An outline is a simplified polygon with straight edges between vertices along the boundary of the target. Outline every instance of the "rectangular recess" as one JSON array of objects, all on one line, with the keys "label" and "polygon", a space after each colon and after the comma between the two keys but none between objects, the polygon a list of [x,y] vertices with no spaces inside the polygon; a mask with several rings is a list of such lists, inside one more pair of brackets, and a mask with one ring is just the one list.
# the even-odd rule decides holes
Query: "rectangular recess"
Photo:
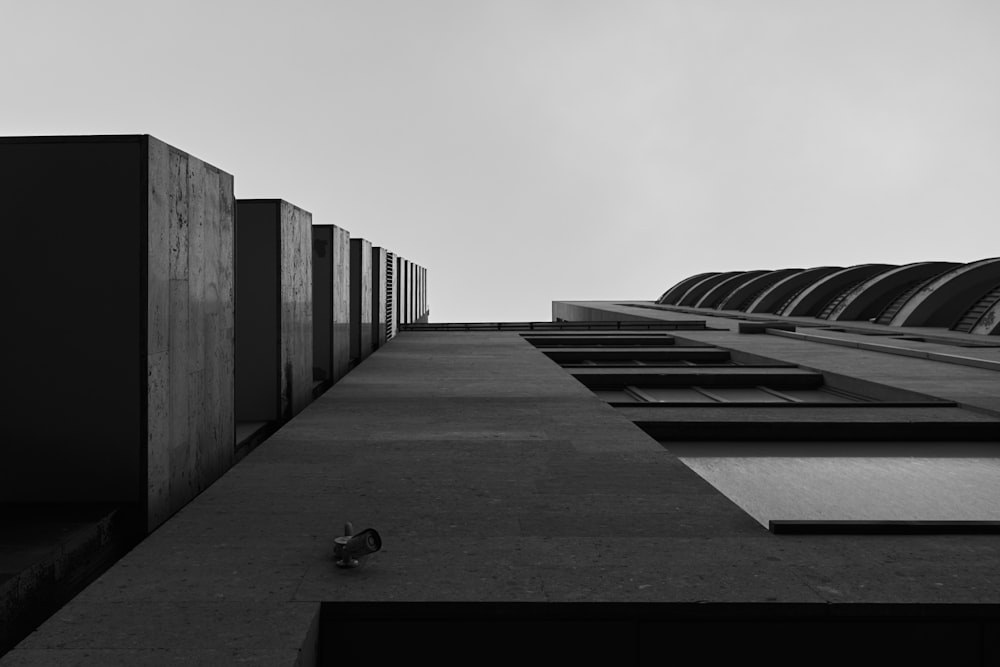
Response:
[{"label": "rectangular recess", "polygon": [[572,376],[588,387],[634,386],[651,387],[749,387],[766,386],[778,389],[815,389],[822,385],[823,379],[821,374],[795,369],[748,369],[741,367],[703,368],[696,367],[666,368],[629,368],[607,369],[594,367],[574,369]]},{"label": "rectangular recess", "polygon": [[733,664],[746,661],[747,647],[759,645],[762,638],[778,638],[779,651],[770,653],[769,661],[784,665],[812,664],[851,664],[857,662],[861,646],[866,664],[990,664],[996,653],[991,632],[1000,621],[996,605],[898,603],[894,604],[749,602],[567,602],[323,601],[315,636],[317,664],[406,663],[416,655],[432,656],[435,665],[498,664],[662,664],[677,656],[697,655],[704,664]]},{"label": "rectangular recess", "polygon": [[856,521],[846,520],[769,520],[768,527],[773,534],[819,535],[862,535],[866,534],[883,535],[934,535],[957,534],[1000,534],[1000,521],[896,521],[860,520]]},{"label": "rectangular recess", "polygon": [[633,347],[582,347],[541,348],[541,352],[557,363],[571,363],[583,360],[604,361],[637,361],[652,362],[669,361],[682,362],[686,361],[701,362],[730,362],[731,358],[728,352],[714,348],[700,347],[686,347],[680,348],[671,346],[639,348]]},{"label": "rectangular recess", "polygon": [[673,345],[675,341],[674,337],[664,334],[651,334],[615,335],[617,336],[575,334],[571,335],[522,336],[530,343],[539,348],[556,347],[560,346],[579,347],[664,347]]},{"label": "rectangular recess", "polygon": [[946,534],[983,533],[1000,534],[1000,456],[990,444],[947,440],[924,442],[906,440],[892,444],[859,437],[843,441],[830,438],[823,441],[753,442],[743,440],[690,442],[676,440],[663,441],[664,448],[774,534]]}]

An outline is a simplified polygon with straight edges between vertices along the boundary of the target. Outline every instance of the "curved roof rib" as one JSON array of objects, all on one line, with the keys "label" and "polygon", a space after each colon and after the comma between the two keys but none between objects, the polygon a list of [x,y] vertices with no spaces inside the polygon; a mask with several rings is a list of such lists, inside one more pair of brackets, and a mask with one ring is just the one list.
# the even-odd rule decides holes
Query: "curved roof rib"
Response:
[{"label": "curved roof rib", "polygon": [[744,272],[736,271],[719,273],[706,278],[698,282],[688,289],[674,304],[681,306],[689,306],[693,307],[707,292],[723,281],[740,274]]},{"label": "curved roof rib", "polygon": [[752,313],[775,313],[782,307],[785,302],[817,280],[842,268],[843,267],[817,267],[798,271],[779,280],[761,294],[747,307],[745,312]]},{"label": "curved roof rib", "polygon": [[691,286],[704,279],[718,274],[720,272],[706,272],[689,277],[677,283],[666,291],[655,303],[663,305],[673,305]]},{"label": "curved roof rib", "polygon": [[991,290],[1000,284],[1000,258],[991,258],[958,266],[925,283],[903,305],[888,324],[895,326],[950,327],[959,323],[964,314]]},{"label": "curved roof rib", "polygon": [[877,317],[890,302],[915,282],[926,280],[958,264],[948,262],[919,262],[896,267],[872,276],[858,285],[852,288],[842,301],[831,312],[828,319],[840,321],[857,320],[867,320]]},{"label": "curved roof rib", "polygon": [[805,289],[786,305],[780,314],[784,316],[815,316],[830,300],[834,298],[844,289],[858,282],[890,268],[888,264],[866,264],[848,267],[824,276]]},{"label": "curved roof rib", "polygon": [[742,272],[723,281],[710,290],[697,302],[696,307],[703,308],[716,308],[718,304],[725,300],[732,291],[738,288],[748,281],[768,271],[763,270]]},{"label": "curved roof rib", "polygon": [[803,270],[796,268],[768,271],[745,282],[731,292],[718,306],[718,310],[733,310],[744,311],[763,292],[783,278]]}]

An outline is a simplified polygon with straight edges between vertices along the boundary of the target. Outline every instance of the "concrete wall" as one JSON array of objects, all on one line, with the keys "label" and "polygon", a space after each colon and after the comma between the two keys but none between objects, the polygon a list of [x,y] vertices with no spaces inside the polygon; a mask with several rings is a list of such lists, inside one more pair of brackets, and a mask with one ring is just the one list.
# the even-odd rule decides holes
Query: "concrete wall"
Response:
[{"label": "concrete wall", "polygon": [[6,412],[12,416],[0,455],[0,502],[132,503],[145,527],[154,528],[230,466],[233,454],[233,176],[148,136],[138,136],[15,138],[0,140],[0,182],[4,183],[9,252],[3,263],[3,280],[19,292],[8,304],[5,320],[17,324],[16,344],[4,349]]},{"label": "concrete wall", "polygon": [[281,414],[284,419],[292,418],[312,401],[312,252],[312,214],[282,200],[280,204],[281,272],[280,290],[281,308]]},{"label": "concrete wall", "polygon": [[351,300],[350,233],[346,230],[333,226],[333,249],[334,253],[333,266],[333,380],[339,380],[349,371],[351,356]]},{"label": "concrete wall", "polygon": [[329,382],[333,380],[332,359],[333,327],[333,227],[329,225],[312,225],[312,269],[313,273],[312,288],[313,312],[313,382]]},{"label": "concrete wall", "polygon": [[237,420],[243,422],[288,419],[311,402],[313,381],[312,300],[312,241],[311,214],[281,200],[239,200],[238,205],[238,242],[237,275],[239,283],[238,297],[237,347],[238,361],[236,371],[237,401]]},{"label": "concrete wall", "polygon": [[351,317],[351,357],[354,363],[359,363],[372,353],[372,255],[370,242],[364,239],[350,239],[350,267],[351,285],[350,289]]},{"label": "concrete wall", "polygon": [[234,454],[234,304],[234,205],[233,176],[149,136],[148,153],[146,280],[148,285],[147,344],[147,526],[151,531],[232,466]]},{"label": "concrete wall", "polygon": [[9,296],[3,310],[8,343],[2,346],[5,434],[0,453],[0,502],[139,502],[143,500],[146,428],[144,417],[146,391],[145,330],[146,199],[141,168],[146,156],[140,136],[101,140],[12,138],[0,141],[0,186],[3,192],[5,256],[0,269]]},{"label": "concrete wall", "polygon": [[372,273],[373,277],[372,302],[372,339],[373,349],[377,349],[387,341],[386,330],[386,312],[388,291],[387,276],[387,249],[380,247],[372,247]]},{"label": "concrete wall", "polygon": [[281,367],[279,347],[280,309],[279,227],[277,201],[268,200],[241,200],[237,202],[236,271],[237,286],[236,331],[236,420],[240,422],[273,421],[280,417],[280,379]]}]

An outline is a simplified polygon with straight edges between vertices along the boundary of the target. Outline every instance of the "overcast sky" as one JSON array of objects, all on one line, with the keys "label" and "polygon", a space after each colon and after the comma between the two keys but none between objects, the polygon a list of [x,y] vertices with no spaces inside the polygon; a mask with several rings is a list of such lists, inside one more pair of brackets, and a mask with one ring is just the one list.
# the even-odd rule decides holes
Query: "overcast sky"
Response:
[{"label": "overcast sky", "polygon": [[312,212],[314,222],[333,223],[428,267],[431,321],[548,320],[552,299],[652,299],[688,275],[706,271],[932,260],[969,261],[1000,254],[1000,7],[996,0],[783,0],[379,0],[283,2],[0,0],[0,135],[149,133],[234,174],[237,198],[281,197]]}]

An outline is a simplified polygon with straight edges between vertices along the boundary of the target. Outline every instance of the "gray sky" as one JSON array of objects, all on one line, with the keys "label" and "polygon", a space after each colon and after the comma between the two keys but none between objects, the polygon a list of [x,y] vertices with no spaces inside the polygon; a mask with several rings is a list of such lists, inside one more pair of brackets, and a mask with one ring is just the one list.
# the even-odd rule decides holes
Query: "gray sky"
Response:
[{"label": "gray sky", "polygon": [[312,212],[315,222],[331,222],[428,267],[431,321],[548,320],[553,299],[652,299],[685,276],[705,271],[931,260],[971,261],[1000,253],[1000,1],[760,0],[376,0],[293,2],[0,1],[0,127],[3,135],[149,133],[234,174],[237,197],[282,197]]}]

